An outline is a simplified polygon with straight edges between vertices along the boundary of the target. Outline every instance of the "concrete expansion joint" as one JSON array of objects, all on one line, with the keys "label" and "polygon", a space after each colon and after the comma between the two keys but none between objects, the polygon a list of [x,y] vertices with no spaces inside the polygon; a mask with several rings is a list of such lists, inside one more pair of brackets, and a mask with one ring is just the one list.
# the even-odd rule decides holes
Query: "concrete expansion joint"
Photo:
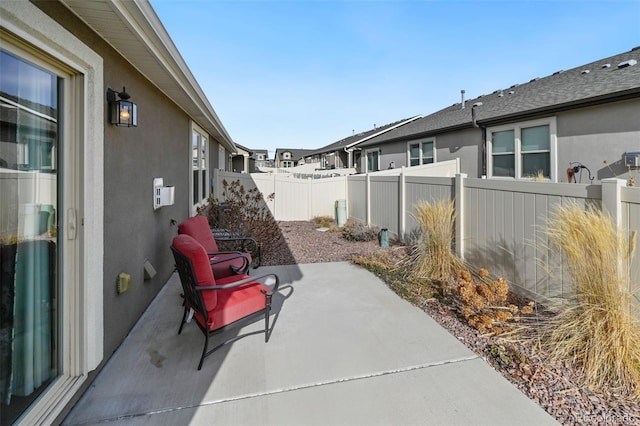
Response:
[{"label": "concrete expansion joint", "polygon": [[323,381],[292,386],[260,392],[252,393],[226,398],[209,401],[203,401],[197,404],[176,407],[172,407],[140,413],[120,416],[116,418],[105,419],[97,421],[93,420],[90,424],[106,423],[124,420],[134,418],[174,412],[187,409],[197,409],[198,407],[211,406],[231,402],[279,394],[301,390],[320,387],[342,383],[404,373],[418,370],[471,361],[481,358],[475,354],[474,356],[456,358],[382,371],[359,375],[333,379]]}]

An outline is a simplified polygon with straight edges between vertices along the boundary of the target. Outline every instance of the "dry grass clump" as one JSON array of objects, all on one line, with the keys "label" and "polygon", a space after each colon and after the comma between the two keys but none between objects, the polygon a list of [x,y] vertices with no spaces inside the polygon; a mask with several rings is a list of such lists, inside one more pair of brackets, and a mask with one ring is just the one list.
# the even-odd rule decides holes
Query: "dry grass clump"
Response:
[{"label": "dry grass clump", "polygon": [[429,279],[436,282],[448,282],[463,266],[463,262],[452,252],[452,243],[454,239],[455,212],[454,202],[442,200],[433,203],[421,202],[416,205],[414,217],[420,226],[421,237],[414,250],[413,259],[413,272],[417,277]]},{"label": "dry grass clump", "polygon": [[544,324],[541,330],[541,340],[550,350],[554,359],[572,359],[582,368],[587,386],[598,389],[607,389],[640,399],[640,322],[631,310],[632,295],[630,283],[629,259],[635,245],[617,229],[607,215],[592,208],[585,209],[574,203],[558,209],[550,219],[546,231],[551,247],[560,251],[565,259],[575,291],[575,299],[557,315]]},{"label": "dry grass clump", "polygon": [[336,222],[333,217],[329,216],[317,216],[311,219],[311,221],[318,226],[326,228],[328,228],[329,232],[337,232],[340,230],[339,229]]},{"label": "dry grass clump", "polygon": [[376,227],[371,227],[364,224],[356,220],[348,219],[345,224],[342,228],[341,232],[343,238],[349,241],[357,241],[361,242],[372,241],[378,239],[380,232],[380,228]]},{"label": "dry grass clump", "polygon": [[398,247],[393,249],[379,250],[365,255],[357,256],[352,258],[353,263],[361,266],[374,273],[389,285],[391,289],[406,300],[415,304],[419,304],[422,300],[432,298],[434,294],[434,288],[429,280],[422,279],[415,277],[407,267],[407,256],[403,247]]},{"label": "dry grass clump", "polygon": [[533,313],[534,301],[521,308],[513,304],[508,304],[509,286],[506,280],[502,277],[493,280],[489,279],[489,271],[483,268],[479,270],[477,281],[468,270],[459,270],[458,275],[458,283],[457,292],[462,304],[460,311],[469,325],[484,333],[502,334],[503,332],[512,330],[512,322],[521,320],[519,315]]}]

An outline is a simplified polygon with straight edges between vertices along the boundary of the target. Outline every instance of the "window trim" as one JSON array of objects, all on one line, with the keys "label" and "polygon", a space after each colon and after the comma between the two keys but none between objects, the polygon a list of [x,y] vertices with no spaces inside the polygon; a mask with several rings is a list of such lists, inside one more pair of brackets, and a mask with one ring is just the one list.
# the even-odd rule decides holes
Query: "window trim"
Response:
[{"label": "window trim", "polygon": [[[204,170],[205,176],[205,182],[210,182],[211,170],[210,154],[211,144],[208,133],[194,122],[191,122],[189,145],[190,155],[189,153],[190,162],[189,181],[191,209],[193,215],[197,214],[197,209],[206,203],[207,197],[205,197],[199,200],[194,199],[193,189],[194,183],[194,171],[196,170],[193,158],[193,140],[194,134],[198,134],[200,137],[200,141],[204,141],[204,156],[205,166]],[[201,184],[202,180],[200,172],[198,175],[198,183]],[[202,189],[199,185],[198,189],[200,194]],[[199,172],[201,170],[199,166],[198,168]]]},{"label": "window trim", "polygon": [[[491,127],[486,128],[486,151],[487,177],[495,179],[516,180],[534,180],[535,178],[522,176],[522,141],[521,136],[523,128],[537,127],[545,125],[549,127],[549,135],[550,177],[545,181],[558,182],[557,165],[557,121],[555,116]],[[493,146],[492,141],[493,137],[493,133],[512,129],[514,132],[514,149],[515,177],[503,176],[493,176]],[[546,151],[527,151],[527,153],[546,152]]]},{"label": "window trim", "polygon": [[[62,335],[60,347],[64,355],[61,360],[60,375],[17,421],[23,424],[51,424],[81,388],[88,376],[102,361],[104,352],[103,285],[104,222],[103,218],[104,200],[104,106],[103,59],[98,54],[30,2],[5,2],[0,4],[3,20],[2,36],[4,49],[30,60],[31,55],[56,69],[56,73],[65,79],[62,131],[64,154],[72,168],[68,170],[63,186],[62,209],[76,209],[80,226],[75,240],[64,240],[63,254],[70,262],[64,262],[63,276],[61,329]],[[4,42],[17,37],[14,44]]]},{"label": "window trim", "polygon": [[[436,155],[436,137],[421,139],[415,139],[407,142],[407,150],[406,148],[407,156],[407,162],[406,160],[407,167],[417,167],[411,165],[411,153],[410,151],[411,145],[419,144],[419,164],[416,166],[420,166],[428,164],[433,164],[437,162]],[[432,143],[432,163],[423,163],[424,154],[423,151],[423,144]]]},{"label": "window trim", "polygon": [[[381,148],[373,148],[375,149],[371,149],[365,150],[364,161],[365,161],[365,165],[364,169],[366,170],[366,173],[377,172],[375,171],[380,171],[381,152]],[[368,159],[369,153],[374,153],[374,152],[378,154],[377,157],[377,161],[376,170],[369,170],[369,163]]]}]

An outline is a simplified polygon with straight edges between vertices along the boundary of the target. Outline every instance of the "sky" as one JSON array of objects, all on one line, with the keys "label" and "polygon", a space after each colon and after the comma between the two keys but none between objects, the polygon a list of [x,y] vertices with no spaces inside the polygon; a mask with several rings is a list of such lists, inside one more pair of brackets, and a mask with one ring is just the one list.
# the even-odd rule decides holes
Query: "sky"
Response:
[{"label": "sky", "polygon": [[352,135],[420,114],[427,115],[461,101],[461,89],[469,99],[555,72],[580,66],[640,46],[640,0],[488,1],[427,0],[345,1],[151,0],[152,6],[234,142],[250,149],[267,149],[272,159],[276,148],[318,149]]}]

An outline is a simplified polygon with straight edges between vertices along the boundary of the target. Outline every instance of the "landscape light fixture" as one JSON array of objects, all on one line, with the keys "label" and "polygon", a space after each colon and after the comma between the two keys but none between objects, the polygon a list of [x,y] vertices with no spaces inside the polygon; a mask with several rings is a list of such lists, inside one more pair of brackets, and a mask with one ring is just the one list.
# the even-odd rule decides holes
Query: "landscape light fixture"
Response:
[{"label": "landscape light fixture", "polygon": [[[114,125],[128,127],[137,127],[137,105],[129,100],[130,96],[123,87],[123,92],[118,92],[108,87],[107,96],[107,100],[109,104],[110,118],[110,123]],[[116,100],[116,94],[119,99]]]}]

